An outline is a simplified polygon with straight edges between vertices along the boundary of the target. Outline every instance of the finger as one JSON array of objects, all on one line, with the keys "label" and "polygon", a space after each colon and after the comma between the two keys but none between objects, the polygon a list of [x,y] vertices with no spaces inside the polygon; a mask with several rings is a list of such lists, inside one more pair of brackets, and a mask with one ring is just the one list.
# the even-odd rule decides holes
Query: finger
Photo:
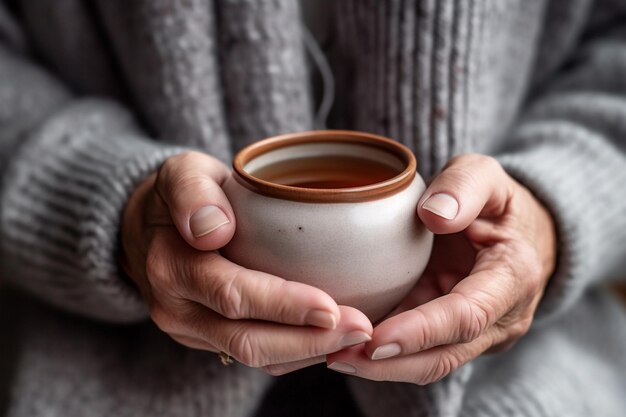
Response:
[{"label": "finger", "polygon": [[372,329],[371,324],[363,314],[354,308],[341,306],[342,319],[335,330],[329,330],[313,327],[291,326],[261,321],[245,320],[229,320],[207,309],[203,309],[196,317],[190,320],[190,327],[196,331],[197,336],[208,341],[222,351],[226,352],[240,362],[251,367],[262,367],[274,364],[299,361],[328,354],[370,340]]},{"label": "finger", "polygon": [[173,227],[159,229],[152,238],[150,252],[161,256],[147,256],[146,271],[154,296],[163,300],[171,299],[176,303],[191,301],[209,308],[230,319],[257,319],[295,325],[309,325],[333,329],[341,319],[339,307],[331,297],[320,289],[300,283],[286,281],[270,274],[246,269],[220,256],[218,252],[205,252],[190,250],[177,231]]},{"label": "finger", "polygon": [[502,337],[495,330],[487,333],[470,343],[436,347],[416,354],[388,359],[381,361],[371,361],[361,346],[328,355],[327,362],[329,369],[377,381],[392,381],[412,383],[422,385],[433,383],[443,378],[449,374],[480,355]]},{"label": "finger", "polygon": [[221,187],[229,175],[229,171],[221,162],[214,158],[198,152],[188,152],[170,158],[163,164],[159,171],[156,182],[156,190],[169,209],[170,214],[181,236],[193,247],[200,250],[212,250],[220,248],[229,242],[235,232],[235,218],[230,204]]},{"label": "finger", "polygon": [[279,364],[264,366],[263,370],[271,375],[278,376],[283,375],[321,363],[326,362],[326,356],[322,355],[308,359],[298,361]]},{"label": "finger", "polygon": [[513,308],[517,300],[508,285],[503,283],[500,275],[492,270],[478,270],[458,284],[450,294],[435,299],[414,309],[406,311],[388,319],[377,326],[372,339],[366,346],[366,352],[372,359],[377,360],[402,355],[408,355],[442,345],[470,342],[478,338]]},{"label": "finger", "polygon": [[[327,357],[324,355],[297,361],[265,366],[263,370],[269,374],[275,376],[280,376],[302,369],[325,362]],[[203,340],[195,337],[180,335],[176,335],[170,334],[170,337],[178,343],[189,348],[198,350],[209,351],[215,353],[220,353],[217,349],[210,344]]]},{"label": "finger", "polygon": [[180,291],[180,295],[203,305],[230,319],[257,319],[295,325],[309,325],[332,329],[336,327],[341,318],[340,310],[335,301],[326,293],[319,289],[299,282],[289,281],[263,272],[246,269],[222,257],[216,252],[195,252],[195,253],[177,257],[177,270],[172,273],[185,277],[185,283]]},{"label": "finger", "polygon": [[438,234],[445,234],[459,232],[468,227],[478,216],[492,217],[503,213],[512,194],[513,183],[498,162],[493,158],[476,154],[469,154],[454,158],[450,161],[439,175],[434,179],[421,198],[418,204],[418,216],[431,231]]}]

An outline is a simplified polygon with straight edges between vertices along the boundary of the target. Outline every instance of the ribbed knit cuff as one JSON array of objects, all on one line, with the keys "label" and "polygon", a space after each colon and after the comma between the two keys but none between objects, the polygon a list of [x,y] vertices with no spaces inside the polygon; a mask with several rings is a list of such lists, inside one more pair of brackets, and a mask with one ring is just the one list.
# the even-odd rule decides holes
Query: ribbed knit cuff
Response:
[{"label": "ribbed knit cuff", "polygon": [[618,150],[612,146],[598,133],[576,124],[564,121],[536,121],[525,125],[514,134],[514,143],[525,144],[520,149],[498,157],[499,161],[509,173],[528,188],[551,212],[557,229],[558,257],[556,270],[547,287],[545,295],[538,309],[537,317],[539,321],[556,314],[571,306],[591,283],[607,277],[622,255],[626,239],[626,203],[622,193],[626,178],[624,158]]},{"label": "ribbed knit cuff", "polygon": [[128,198],[138,183],[157,168],[166,158],[183,150],[179,148],[163,146],[142,138],[128,113],[113,103],[94,100],[85,100],[73,104],[59,112],[40,127],[13,158],[6,174],[2,197],[1,225],[3,256],[8,279],[42,297],[51,303],[86,316],[116,322],[130,322],[146,317],[146,308],[135,288],[121,276],[118,263],[119,247],[119,228],[122,210]]}]

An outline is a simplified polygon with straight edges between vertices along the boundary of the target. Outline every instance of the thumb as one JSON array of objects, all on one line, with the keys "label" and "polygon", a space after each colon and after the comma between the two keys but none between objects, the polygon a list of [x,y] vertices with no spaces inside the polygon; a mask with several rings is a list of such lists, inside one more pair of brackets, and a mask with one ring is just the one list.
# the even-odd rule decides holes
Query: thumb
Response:
[{"label": "thumb", "polygon": [[418,216],[433,233],[440,234],[456,233],[466,229],[477,217],[495,217],[503,214],[512,194],[513,182],[498,162],[494,158],[478,154],[468,154],[452,158],[439,175],[437,175],[422,196],[418,204]]},{"label": "thumb", "polygon": [[156,190],[167,206],[171,217],[181,236],[193,247],[200,250],[213,250],[221,248],[230,241],[235,231],[235,217],[230,204],[221,187],[229,175],[228,169],[218,160],[210,156],[197,152],[187,152],[167,159],[159,171],[156,182]]}]

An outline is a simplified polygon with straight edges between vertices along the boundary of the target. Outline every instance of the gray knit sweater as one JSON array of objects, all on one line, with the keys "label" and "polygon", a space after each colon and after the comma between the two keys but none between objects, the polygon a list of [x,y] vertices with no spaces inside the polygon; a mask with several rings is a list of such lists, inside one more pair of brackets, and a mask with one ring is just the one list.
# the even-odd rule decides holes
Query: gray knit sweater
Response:
[{"label": "gray knit sweater", "polygon": [[[248,416],[254,413],[275,378],[242,366],[222,367],[213,354],[186,349],[169,340],[148,321],[146,309],[135,288],[120,273],[118,262],[120,213],[133,187],[167,158],[187,147],[199,148],[227,162],[240,147],[269,135],[312,128],[315,106],[302,36],[298,4],[295,0],[25,0],[0,2],[0,280],[18,289],[0,294],[0,416]],[[324,45],[336,80],[336,100],[328,127],[364,130],[390,136],[415,150],[423,176],[433,175],[452,155],[472,151],[495,155],[512,175],[531,189],[550,208],[558,227],[559,262],[531,331],[511,352],[480,358],[438,383],[426,387],[348,379],[352,400],[364,416],[625,416],[626,408],[626,314],[600,284],[626,273],[626,1],[614,0],[337,0],[330,14],[332,35]],[[316,401],[331,397],[320,388]]]}]

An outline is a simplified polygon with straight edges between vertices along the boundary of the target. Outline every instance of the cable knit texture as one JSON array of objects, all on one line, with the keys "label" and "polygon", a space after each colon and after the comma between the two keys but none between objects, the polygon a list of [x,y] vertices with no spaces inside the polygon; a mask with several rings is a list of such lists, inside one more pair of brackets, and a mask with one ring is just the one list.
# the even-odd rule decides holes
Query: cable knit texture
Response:
[{"label": "cable knit texture", "polygon": [[[119,236],[120,214],[134,186],[170,156],[195,147],[228,162],[236,150],[266,136],[312,128],[314,102],[296,0],[59,0],[52,2],[24,0],[0,5],[0,278],[18,290],[0,289],[0,413],[9,416],[218,416],[281,415],[274,409],[257,410],[273,379],[258,371],[240,366],[222,367],[212,354],[192,351],[175,344],[150,324],[137,291],[119,271]],[[469,151],[490,154],[547,205],[557,223],[559,259],[531,333],[509,352],[480,358],[441,381],[426,387],[346,378],[359,412],[365,416],[625,416],[626,321],[623,309],[598,286],[626,271],[626,29],[626,4],[620,0],[343,0],[334,2],[325,46],[337,82],[331,126],[385,134],[411,147],[418,159],[418,171],[427,178],[436,173],[451,156]],[[293,404],[293,413],[316,409],[314,403]]]}]

